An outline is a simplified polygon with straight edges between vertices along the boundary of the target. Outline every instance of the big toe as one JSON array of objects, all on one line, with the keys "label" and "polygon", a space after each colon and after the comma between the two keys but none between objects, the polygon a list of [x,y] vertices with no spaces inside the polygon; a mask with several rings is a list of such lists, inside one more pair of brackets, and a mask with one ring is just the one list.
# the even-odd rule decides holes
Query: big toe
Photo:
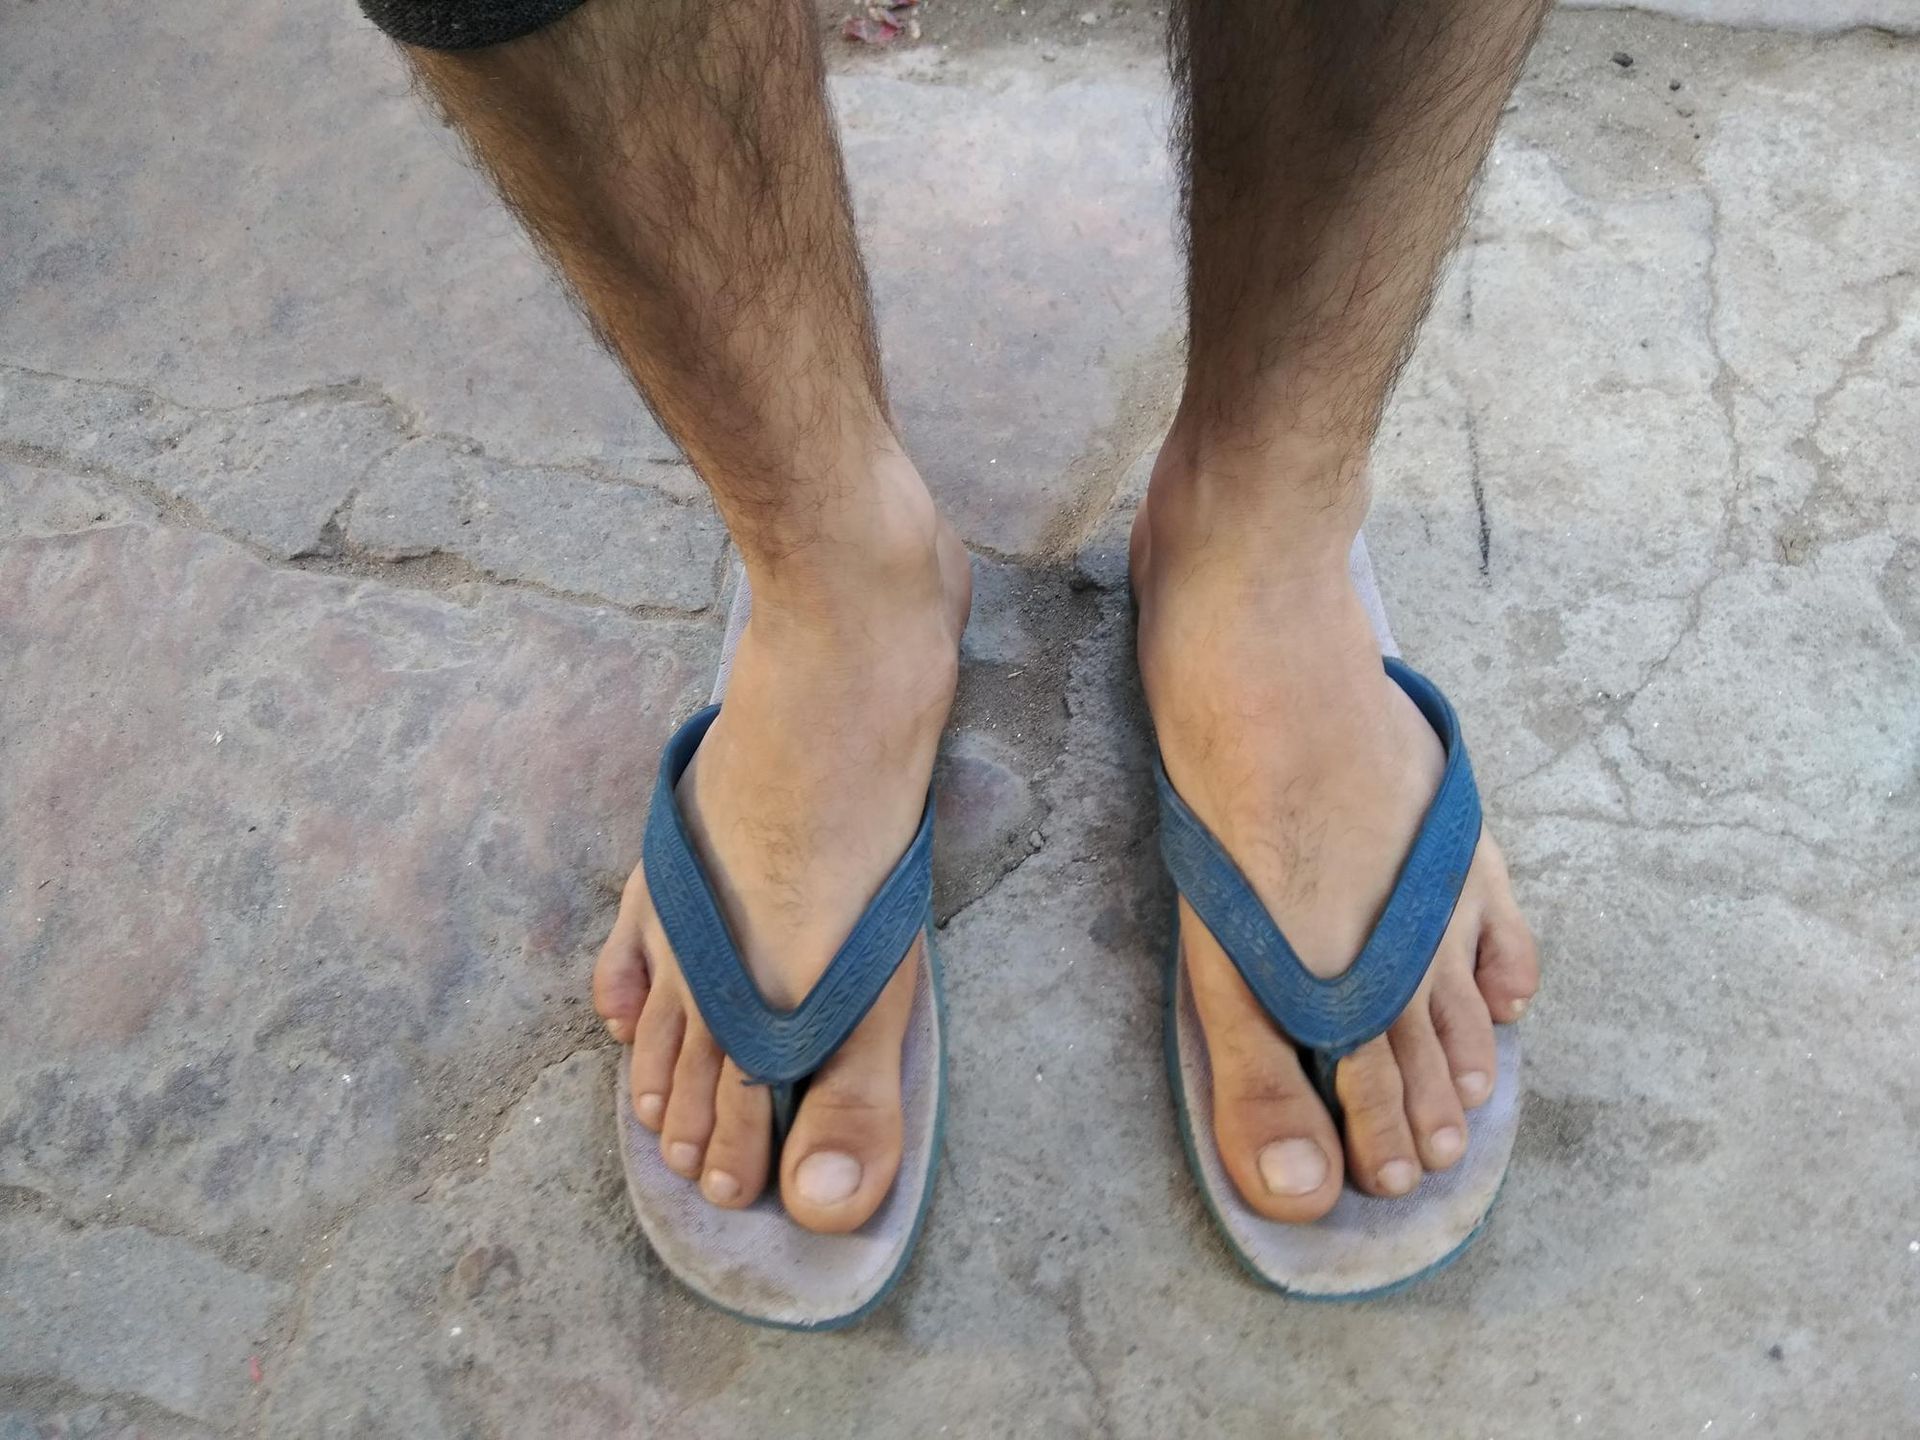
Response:
[{"label": "big toe", "polygon": [[911,955],[851,1036],[811,1080],[781,1154],[781,1197],[788,1214],[803,1227],[820,1233],[847,1233],[867,1222],[885,1198],[898,1171],[902,1148],[901,1052],[911,1006],[917,957]]},{"label": "big toe", "polygon": [[1306,1223],[1322,1218],[1338,1199],[1342,1177],[1341,1153],[1335,1128],[1290,1046],[1281,1046],[1259,1064],[1239,1064],[1214,1071],[1214,1129],[1222,1160],[1246,1203],[1266,1218],[1287,1223]]},{"label": "big toe", "polygon": [[1308,1223],[1325,1215],[1340,1197],[1343,1154],[1334,1124],[1302,1067],[1294,1047],[1276,1031],[1232,965],[1190,911],[1182,909],[1183,946],[1198,1013],[1206,1035],[1212,1075],[1214,1136],[1230,1178],[1248,1205],[1265,1218],[1287,1223]]}]

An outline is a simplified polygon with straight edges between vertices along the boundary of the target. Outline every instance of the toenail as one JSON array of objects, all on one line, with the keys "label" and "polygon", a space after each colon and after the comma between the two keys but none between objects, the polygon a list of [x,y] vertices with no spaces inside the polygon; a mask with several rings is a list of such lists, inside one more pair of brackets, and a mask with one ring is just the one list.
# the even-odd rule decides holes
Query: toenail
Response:
[{"label": "toenail", "polygon": [[1524,1015],[1530,1003],[1529,998],[1520,998],[1513,1001],[1510,1008],[1512,1021],[1517,1021]]},{"label": "toenail", "polygon": [[636,1104],[636,1112],[643,1123],[656,1128],[663,1120],[666,1101],[664,1096],[656,1093],[641,1094]]},{"label": "toenail", "polygon": [[797,1167],[795,1178],[799,1196],[810,1204],[823,1205],[838,1204],[850,1198],[858,1188],[861,1180],[861,1165],[851,1156],[840,1152],[820,1151],[807,1156]]},{"label": "toenail", "polygon": [[1430,1137],[1429,1144],[1431,1151],[1439,1161],[1446,1163],[1457,1159],[1464,1149],[1464,1136],[1459,1128],[1448,1126],[1437,1131]]},{"label": "toenail", "polygon": [[1470,1105],[1477,1105],[1485,1100],[1489,1092],[1490,1084],[1488,1075],[1484,1072],[1471,1071],[1463,1073],[1456,1078],[1456,1086],[1464,1102]]},{"label": "toenail", "polygon": [[1323,1184],[1328,1172],[1328,1163],[1324,1150],[1311,1140],[1297,1138],[1267,1144],[1258,1155],[1258,1167],[1263,1181],[1270,1192],[1282,1195],[1302,1195],[1314,1192]]},{"label": "toenail", "polygon": [[1418,1177],[1418,1168],[1410,1161],[1403,1159],[1395,1159],[1382,1166],[1378,1176],[1379,1187],[1391,1195],[1403,1195],[1412,1189]]},{"label": "toenail", "polygon": [[698,1166],[701,1156],[700,1147],[690,1142],[675,1142],[666,1146],[666,1157],[671,1168],[683,1173],[693,1170]]},{"label": "toenail", "polygon": [[727,1172],[715,1169],[707,1171],[703,1180],[703,1188],[710,1199],[722,1203],[729,1202],[737,1198],[742,1191],[737,1179]]}]

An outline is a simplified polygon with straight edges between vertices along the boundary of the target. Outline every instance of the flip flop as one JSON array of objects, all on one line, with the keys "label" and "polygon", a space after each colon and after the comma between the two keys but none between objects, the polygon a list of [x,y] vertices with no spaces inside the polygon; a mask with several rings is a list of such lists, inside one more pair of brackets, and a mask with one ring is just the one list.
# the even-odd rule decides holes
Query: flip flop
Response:
[{"label": "flip flop", "polygon": [[[1308,972],[1224,848],[1177,794],[1156,757],[1162,855],[1176,886],[1222,946],[1275,1026],[1294,1042],[1330,1111],[1340,1118],[1332,1081],[1337,1060],[1391,1027],[1419,987],[1454,911],[1482,829],[1479,798],[1454,711],[1436,686],[1396,658],[1362,546],[1355,546],[1354,570],[1384,649],[1386,670],[1440,735],[1446,757],[1442,780],[1379,921],[1350,969],[1329,981]],[[1462,1158],[1447,1171],[1428,1173],[1408,1196],[1378,1199],[1347,1186],[1329,1214],[1310,1224],[1281,1224],[1259,1215],[1243,1201],[1219,1154],[1213,1127],[1211,1071],[1206,1042],[1181,956],[1176,910],[1175,936],[1168,962],[1165,1047],[1181,1133],[1194,1177],[1229,1248],[1254,1278],[1293,1297],[1325,1300],[1374,1298],[1407,1287],[1458,1258],[1484,1227],[1508,1168],[1518,1124],[1520,1047],[1513,1026],[1497,1026],[1495,1086],[1487,1103],[1467,1112],[1468,1146]]]},{"label": "flip flop", "polygon": [[[644,837],[643,860],[649,893],[697,1005],[721,1049],[756,1082],[770,1085],[774,1098],[775,1157],[809,1079],[844,1043],[903,961],[918,954],[920,967],[902,1058],[903,1152],[896,1182],[874,1216],[851,1234],[823,1235],[805,1230],[785,1215],[774,1184],[750,1207],[731,1211],[708,1204],[695,1183],[666,1167],[657,1137],[638,1122],[629,1095],[630,1046],[614,1094],[630,1197],[641,1228],[665,1266],[696,1295],[739,1319],[778,1328],[824,1332],[857,1322],[886,1298],[910,1260],[931,1200],[944,1113],[944,1050],[940,976],[931,941],[931,842],[935,804],[930,791],[917,834],[811,992],[792,1011],[775,1010],[763,1000],[731,939],[675,799],[675,786],[721,706],[715,702],[691,717],[666,744]],[[714,696],[721,699],[751,602],[743,579],[732,609]]]}]

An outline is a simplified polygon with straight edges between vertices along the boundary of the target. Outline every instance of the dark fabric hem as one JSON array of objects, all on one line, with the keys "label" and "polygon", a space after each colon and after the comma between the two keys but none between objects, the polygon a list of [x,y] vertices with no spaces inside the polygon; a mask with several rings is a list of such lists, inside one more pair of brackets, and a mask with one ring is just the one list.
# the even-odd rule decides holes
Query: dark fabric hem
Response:
[{"label": "dark fabric hem", "polygon": [[396,41],[428,49],[458,50],[479,48],[508,42],[546,26],[576,8],[585,0],[358,0],[367,19]]}]

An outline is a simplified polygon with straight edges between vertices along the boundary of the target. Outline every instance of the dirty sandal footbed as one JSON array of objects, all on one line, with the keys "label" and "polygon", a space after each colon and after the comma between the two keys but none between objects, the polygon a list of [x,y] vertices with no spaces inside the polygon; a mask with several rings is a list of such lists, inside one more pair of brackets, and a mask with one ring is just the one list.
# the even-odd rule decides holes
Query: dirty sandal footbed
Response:
[{"label": "dirty sandal footbed", "polygon": [[[1480,803],[1454,712],[1438,688],[1397,659],[1362,541],[1356,541],[1351,567],[1393,677],[1443,741],[1446,757],[1442,780],[1377,925],[1353,965],[1339,977],[1323,980],[1305,969],[1230,857],[1179,797],[1156,760],[1162,854],[1176,886],[1222,946],[1270,1018],[1296,1045],[1336,1119],[1332,1080],[1338,1059],[1390,1028],[1420,985],[1453,913],[1481,831]],[[1194,1176],[1231,1250],[1256,1279],[1302,1299],[1364,1299],[1401,1289],[1454,1260],[1483,1228],[1505,1174],[1517,1129],[1520,1046],[1511,1026],[1498,1026],[1495,1088],[1487,1103],[1468,1113],[1468,1147],[1460,1161],[1446,1171],[1429,1173],[1408,1196],[1378,1199],[1347,1186],[1329,1214],[1307,1225],[1269,1221],[1245,1204],[1225,1169],[1214,1138],[1211,1076],[1206,1043],[1183,966],[1177,924],[1167,972],[1166,1050],[1180,1127]]]},{"label": "dirty sandal footbed", "polygon": [[[782,1328],[825,1331],[854,1323],[885,1298],[908,1264],[931,1198],[944,1104],[943,1040],[938,968],[932,954],[930,916],[933,801],[930,793],[918,833],[811,992],[790,1012],[767,1006],[738,953],[689,839],[673,790],[721,706],[716,702],[687,720],[665,747],[642,849],[648,890],[693,997],[720,1046],[752,1079],[773,1089],[776,1150],[808,1080],[842,1045],[903,961],[914,955],[921,967],[902,1056],[903,1149],[898,1177],[878,1211],[859,1230],[838,1236],[811,1233],[787,1218],[773,1186],[751,1207],[730,1211],[707,1204],[695,1183],[668,1169],[651,1134],[632,1113],[625,1064],[616,1079],[615,1100],[630,1196],[641,1227],[664,1264],[698,1296],[742,1319]],[[734,602],[714,696],[720,700],[751,601],[743,579]]]}]

